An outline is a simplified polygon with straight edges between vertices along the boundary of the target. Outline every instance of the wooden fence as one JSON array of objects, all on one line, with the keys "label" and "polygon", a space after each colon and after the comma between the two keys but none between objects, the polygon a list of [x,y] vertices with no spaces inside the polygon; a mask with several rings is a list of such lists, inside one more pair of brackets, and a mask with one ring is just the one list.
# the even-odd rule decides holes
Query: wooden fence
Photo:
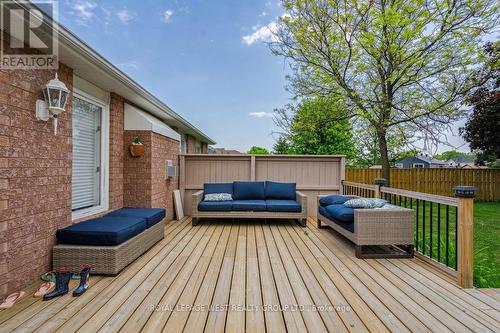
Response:
[{"label": "wooden fence", "polygon": [[[465,185],[470,186],[477,186],[479,189],[476,194],[476,200],[481,201],[496,201],[500,200],[500,170],[492,169],[468,169],[442,168],[436,169],[427,168],[425,169],[391,169],[390,173],[391,181],[390,187],[413,191],[446,196],[454,196],[453,186]],[[374,179],[381,177],[381,169],[346,169],[346,180],[352,182],[368,184],[373,184]]]},{"label": "wooden fence", "polygon": [[180,156],[180,189],[183,200],[184,213],[188,216],[191,212],[192,194],[202,189],[204,183],[231,182],[236,180],[259,181],[269,180],[283,182],[297,182],[297,189],[308,196],[308,216],[317,216],[316,196],[320,194],[337,194],[341,189],[341,184],[345,174],[345,158],[341,156],[302,156],[288,155],[284,156],[274,155],[209,155],[188,154]]}]

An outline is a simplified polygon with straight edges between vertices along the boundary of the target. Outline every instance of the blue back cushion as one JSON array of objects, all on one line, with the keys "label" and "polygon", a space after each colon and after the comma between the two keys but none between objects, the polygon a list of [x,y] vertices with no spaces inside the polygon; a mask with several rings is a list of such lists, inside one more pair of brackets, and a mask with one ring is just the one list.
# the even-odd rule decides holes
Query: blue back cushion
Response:
[{"label": "blue back cushion", "polygon": [[349,200],[351,200],[347,197],[342,195],[330,195],[320,198],[319,203],[320,205],[325,207],[330,205],[337,204],[343,204]]},{"label": "blue back cushion", "polygon": [[233,184],[233,200],[265,200],[264,182],[255,182],[235,181]]},{"label": "blue back cushion", "polygon": [[135,217],[145,218],[149,228],[150,227],[156,224],[165,218],[166,214],[166,210],[161,208],[133,208],[125,207],[112,212],[105,215],[111,217],[116,216]]},{"label": "blue back cushion", "polygon": [[292,200],[296,200],[296,183],[283,183],[268,181],[266,181],[265,186],[265,195],[266,199],[275,199]]},{"label": "blue back cushion", "polygon": [[144,218],[134,217],[127,217],[118,216],[114,217],[107,217],[95,218],[72,225],[63,229],[57,230],[56,236],[59,243],[63,244],[112,246],[121,244],[126,241],[144,231],[147,227],[147,223]]},{"label": "blue back cushion", "polygon": [[208,194],[219,193],[228,193],[232,195],[233,193],[233,183],[205,183],[204,186],[204,195]]}]

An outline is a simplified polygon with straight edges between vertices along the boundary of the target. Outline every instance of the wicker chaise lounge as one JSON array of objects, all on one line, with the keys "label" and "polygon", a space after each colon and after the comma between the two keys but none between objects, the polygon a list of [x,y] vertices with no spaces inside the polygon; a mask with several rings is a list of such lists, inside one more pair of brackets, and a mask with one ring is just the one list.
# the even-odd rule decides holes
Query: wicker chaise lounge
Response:
[{"label": "wicker chaise lounge", "polygon": [[65,267],[71,271],[78,271],[81,264],[87,264],[91,266],[93,274],[115,275],[158,242],[164,238],[164,228],[166,220],[164,209],[146,209],[124,208],[107,214],[103,217],[82,222],[57,231],[58,245],[53,246],[53,268]]},{"label": "wicker chaise lounge", "polygon": [[[391,205],[383,209],[354,209],[354,218],[352,222],[347,222],[336,219],[326,212],[320,205],[320,199],[325,196],[318,196],[318,210],[317,225],[319,229],[325,224],[340,233],[355,244],[355,254],[357,258],[412,258],[414,249],[413,210]],[[355,196],[345,196],[349,198],[358,198]],[[368,248],[368,252],[363,251]]]}]

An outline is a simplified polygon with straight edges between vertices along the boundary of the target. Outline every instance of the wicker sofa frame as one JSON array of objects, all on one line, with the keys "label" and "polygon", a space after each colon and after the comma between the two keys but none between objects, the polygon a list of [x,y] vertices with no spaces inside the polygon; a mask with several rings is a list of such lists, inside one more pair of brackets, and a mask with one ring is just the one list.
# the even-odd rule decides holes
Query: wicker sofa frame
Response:
[{"label": "wicker sofa frame", "polygon": [[53,247],[53,268],[65,267],[71,271],[79,271],[81,264],[90,264],[93,274],[112,275],[116,275],[129,264],[135,260],[159,241],[164,238],[164,229],[166,218],[123,243],[115,246],[95,246],[73,245],[60,244]]},{"label": "wicker sofa frame", "polygon": [[[395,209],[354,209],[354,233],[347,230],[333,221],[330,217],[326,217],[318,212],[317,223],[318,228],[322,228],[324,223],[351,241],[355,244],[355,254],[357,258],[365,259],[370,258],[412,258],[414,255],[413,214],[413,210],[405,208],[399,208]],[[385,248],[394,246],[398,247],[396,249],[392,248],[388,251],[380,252],[373,251],[366,253],[362,250],[366,248],[373,247]],[[318,196],[318,208],[320,199],[324,195]],[[357,196],[347,196],[351,198],[357,198]]]},{"label": "wicker sofa frame", "polygon": [[241,218],[264,219],[296,219],[302,227],[306,227],[307,215],[307,196],[296,190],[296,200],[301,206],[301,212],[294,213],[290,212],[278,212],[256,211],[198,211],[198,205],[202,200],[204,191],[200,190],[192,195],[192,225],[196,226],[199,222],[201,218]]}]

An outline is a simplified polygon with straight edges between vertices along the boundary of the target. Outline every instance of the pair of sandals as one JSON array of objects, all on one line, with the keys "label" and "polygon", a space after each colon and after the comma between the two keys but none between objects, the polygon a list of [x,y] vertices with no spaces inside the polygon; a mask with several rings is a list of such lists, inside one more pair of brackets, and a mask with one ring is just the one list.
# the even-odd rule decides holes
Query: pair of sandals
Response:
[{"label": "pair of sandals", "polygon": [[[4,301],[0,305],[0,309],[6,309],[10,308],[21,298],[25,295],[25,291],[18,291],[20,292],[15,292],[7,296]],[[46,294],[52,291],[55,287],[55,283],[51,281],[49,281],[41,284],[39,288],[34,294],[33,296],[39,298],[37,297],[42,297]]]}]

